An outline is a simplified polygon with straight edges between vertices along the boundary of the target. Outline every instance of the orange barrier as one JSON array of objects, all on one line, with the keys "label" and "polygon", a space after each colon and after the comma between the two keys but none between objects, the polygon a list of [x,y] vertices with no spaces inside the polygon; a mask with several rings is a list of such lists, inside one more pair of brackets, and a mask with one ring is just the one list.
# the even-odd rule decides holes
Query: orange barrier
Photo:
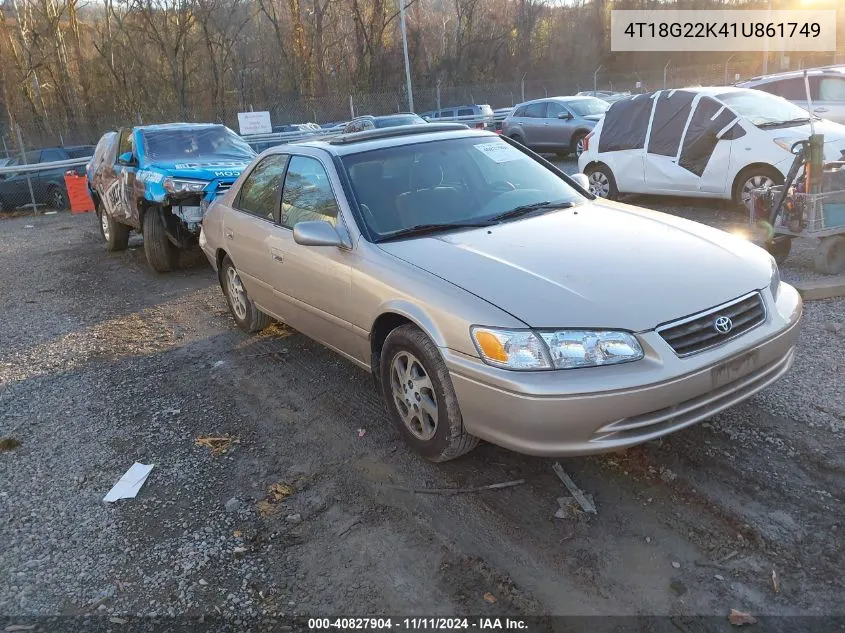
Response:
[{"label": "orange barrier", "polygon": [[64,174],[64,179],[67,189],[71,212],[75,214],[89,212],[94,210],[94,203],[88,191],[86,176],[82,176],[76,175],[73,171],[69,171]]}]

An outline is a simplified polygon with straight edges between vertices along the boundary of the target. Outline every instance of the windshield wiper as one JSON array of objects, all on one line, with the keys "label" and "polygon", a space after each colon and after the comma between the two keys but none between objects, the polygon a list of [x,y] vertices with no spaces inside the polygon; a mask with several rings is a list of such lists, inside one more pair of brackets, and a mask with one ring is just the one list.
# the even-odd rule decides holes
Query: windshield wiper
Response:
[{"label": "windshield wiper", "polygon": [[490,226],[492,222],[486,221],[472,221],[448,223],[435,223],[419,224],[394,231],[380,238],[378,241],[382,242],[404,237],[416,236],[443,231],[465,228],[477,228]]},{"label": "windshield wiper", "polygon": [[496,222],[519,217],[536,210],[541,210],[563,209],[572,207],[575,203],[568,201],[554,202],[546,201],[542,201],[530,204],[521,205],[492,217],[488,218],[491,222]]},{"label": "windshield wiper", "polygon": [[757,127],[762,128],[774,127],[786,125],[806,123],[810,121],[810,117],[799,117],[794,119],[779,121],[770,121],[758,124]]}]

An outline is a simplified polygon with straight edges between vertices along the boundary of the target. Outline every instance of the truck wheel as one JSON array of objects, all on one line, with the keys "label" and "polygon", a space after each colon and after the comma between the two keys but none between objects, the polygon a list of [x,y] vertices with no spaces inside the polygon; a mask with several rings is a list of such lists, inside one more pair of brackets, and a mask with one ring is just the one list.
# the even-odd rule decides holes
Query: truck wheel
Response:
[{"label": "truck wheel", "polygon": [[477,446],[479,440],[465,431],[457,400],[448,371],[436,347],[426,334],[413,325],[404,325],[393,330],[386,338],[381,356],[380,372],[383,395],[390,416],[407,443],[418,453],[430,461],[442,462],[454,459],[470,451]]},{"label": "truck wheel", "polygon": [[64,210],[68,209],[67,195],[62,189],[61,187],[53,186],[48,193],[48,199],[50,207],[56,210]]},{"label": "truck wheel", "polygon": [[267,327],[270,322],[270,317],[258,309],[249,297],[236,269],[229,257],[225,256],[220,267],[219,280],[231,313],[237,325],[248,334],[260,331]]},{"label": "truck wheel", "polygon": [[814,267],[817,272],[825,274],[837,274],[845,272],[845,236],[841,235],[836,235],[823,238],[816,251],[814,259]]},{"label": "truck wheel", "polygon": [[107,250],[111,252],[125,250],[128,245],[130,227],[124,224],[118,222],[111,217],[102,206],[97,205],[96,211],[100,227],[101,233],[107,245]]},{"label": "truck wheel", "polygon": [[179,252],[177,247],[171,243],[166,233],[160,209],[156,208],[149,208],[144,216],[143,225],[144,249],[148,262],[155,271],[160,273],[172,271],[177,265]]}]

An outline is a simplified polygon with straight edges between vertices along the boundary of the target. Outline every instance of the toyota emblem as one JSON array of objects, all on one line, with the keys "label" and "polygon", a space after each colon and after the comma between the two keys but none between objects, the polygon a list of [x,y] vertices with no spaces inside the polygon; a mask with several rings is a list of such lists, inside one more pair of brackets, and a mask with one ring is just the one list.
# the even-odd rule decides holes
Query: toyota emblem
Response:
[{"label": "toyota emblem", "polygon": [[713,325],[714,329],[719,333],[723,334],[727,334],[732,330],[733,324],[730,318],[725,316],[720,316],[715,319]]}]

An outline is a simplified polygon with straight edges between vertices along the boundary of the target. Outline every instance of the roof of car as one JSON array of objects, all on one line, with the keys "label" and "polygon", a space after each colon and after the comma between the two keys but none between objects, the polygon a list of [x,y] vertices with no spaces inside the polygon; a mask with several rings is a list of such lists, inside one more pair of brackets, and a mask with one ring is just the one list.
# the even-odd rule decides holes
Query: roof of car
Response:
[{"label": "roof of car", "polygon": [[[782,79],[794,78],[803,76],[804,70],[783,71],[785,72],[756,76],[741,82],[738,85],[742,86],[747,84],[760,82],[765,83],[771,81]],[[827,74],[838,75],[845,74],[845,65],[834,65],[829,66],[810,68],[806,69],[809,75]]]},{"label": "roof of car", "polygon": [[557,101],[561,100],[566,101],[581,101],[593,99],[597,99],[598,98],[591,95],[561,95],[557,96],[546,97],[530,100],[518,104],[513,108],[540,102],[553,101]]},{"label": "roof of car", "polygon": [[177,123],[169,123],[134,126],[134,129],[148,131],[160,131],[186,129],[206,128],[215,127],[223,127],[223,124],[217,123],[193,123],[179,122]]},{"label": "roof of car", "polygon": [[[371,150],[408,144],[472,136],[487,136],[493,139],[500,137],[496,133],[481,130],[471,129],[459,123],[431,123],[424,126],[418,125],[397,126],[333,136],[326,139],[298,142],[295,146],[320,148],[332,154],[342,156]],[[271,149],[284,152],[286,145],[280,145]]]}]

